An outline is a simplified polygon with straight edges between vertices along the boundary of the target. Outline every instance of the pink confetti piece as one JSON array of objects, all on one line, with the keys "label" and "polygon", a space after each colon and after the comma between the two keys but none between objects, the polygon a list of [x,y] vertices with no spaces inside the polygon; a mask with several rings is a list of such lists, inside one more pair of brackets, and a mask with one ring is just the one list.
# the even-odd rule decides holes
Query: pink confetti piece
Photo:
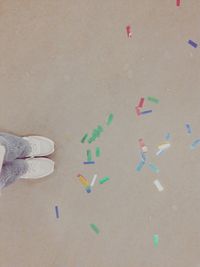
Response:
[{"label": "pink confetti piece", "polygon": [[129,24],[126,28],[128,38],[131,38],[132,37],[131,26]]},{"label": "pink confetti piece", "polygon": [[138,117],[140,115],[140,111],[139,107],[135,107],[136,113]]},{"label": "pink confetti piece", "polygon": [[176,6],[180,6],[180,0],[176,0]]}]

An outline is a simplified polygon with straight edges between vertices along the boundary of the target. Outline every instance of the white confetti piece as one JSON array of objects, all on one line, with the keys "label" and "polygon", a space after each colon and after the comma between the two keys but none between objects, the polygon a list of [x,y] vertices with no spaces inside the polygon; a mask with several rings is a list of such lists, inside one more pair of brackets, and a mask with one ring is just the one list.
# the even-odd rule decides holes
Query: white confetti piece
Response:
[{"label": "white confetti piece", "polygon": [[159,180],[156,180],[153,182],[156,187],[157,187],[158,191],[160,191],[160,192],[164,190],[164,189]]},{"label": "white confetti piece", "polygon": [[91,182],[90,186],[93,187],[95,183],[97,178],[97,174],[95,174]]}]

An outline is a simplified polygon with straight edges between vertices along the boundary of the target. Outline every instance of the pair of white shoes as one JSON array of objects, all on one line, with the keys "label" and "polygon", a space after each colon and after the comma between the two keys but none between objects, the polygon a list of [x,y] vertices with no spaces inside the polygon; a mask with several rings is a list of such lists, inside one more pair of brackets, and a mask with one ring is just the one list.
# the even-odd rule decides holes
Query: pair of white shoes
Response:
[{"label": "pair of white shoes", "polygon": [[25,159],[28,165],[28,169],[26,173],[21,176],[20,178],[25,179],[36,179],[44,177],[50,175],[54,170],[54,161],[51,160],[47,158],[42,158],[49,155],[53,153],[54,151],[54,142],[50,139],[45,137],[39,136],[29,136],[27,137],[22,137],[27,141],[28,141],[32,149],[29,155],[27,155],[27,159]]}]

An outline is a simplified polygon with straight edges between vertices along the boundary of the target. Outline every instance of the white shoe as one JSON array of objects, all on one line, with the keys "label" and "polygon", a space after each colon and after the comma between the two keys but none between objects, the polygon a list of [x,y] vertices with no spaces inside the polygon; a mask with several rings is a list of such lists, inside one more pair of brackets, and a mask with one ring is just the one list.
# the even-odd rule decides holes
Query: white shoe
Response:
[{"label": "white shoe", "polygon": [[47,156],[53,153],[54,151],[54,142],[50,139],[45,137],[39,136],[27,136],[29,137],[24,137],[22,138],[29,142],[30,146],[31,146],[32,150],[29,155],[26,156],[28,157],[40,157]]},{"label": "white shoe", "polygon": [[51,160],[46,158],[33,158],[31,159],[25,159],[28,165],[28,169],[26,173],[19,177],[19,178],[26,179],[36,179],[44,177],[50,175],[54,170],[54,161]]}]

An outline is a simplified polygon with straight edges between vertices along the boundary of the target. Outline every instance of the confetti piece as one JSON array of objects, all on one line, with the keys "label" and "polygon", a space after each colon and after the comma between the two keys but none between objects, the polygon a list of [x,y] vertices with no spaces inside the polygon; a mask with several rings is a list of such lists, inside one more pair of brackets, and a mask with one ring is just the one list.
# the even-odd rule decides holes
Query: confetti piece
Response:
[{"label": "confetti piece", "polygon": [[156,153],[156,156],[158,156],[164,153],[166,151],[164,150],[160,150],[162,149],[158,150]]},{"label": "confetti piece", "polygon": [[176,6],[180,6],[180,0],[176,0]]},{"label": "confetti piece", "polygon": [[87,179],[83,176],[79,174],[79,175],[76,176],[79,177],[79,180],[81,183],[85,188],[89,187],[89,183]]},{"label": "confetti piece", "polygon": [[170,133],[166,133],[165,136],[165,140],[167,140],[167,141],[171,139],[171,137]]},{"label": "confetti piece", "polygon": [[100,157],[100,148],[98,147],[96,147],[96,157]]},{"label": "confetti piece", "polygon": [[88,134],[86,133],[81,140],[81,143],[84,143],[88,136]]},{"label": "confetti piece", "polygon": [[96,140],[96,138],[98,138],[103,131],[103,127],[100,125],[99,124],[97,128],[93,130],[92,136],[88,139],[88,142],[89,144]]},{"label": "confetti piece", "polygon": [[112,123],[114,115],[111,113],[108,118],[106,123],[108,127],[111,123]]},{"label": "confetti piece", "polygon": [[141,152],[141,158],[145,163],[146,161],[146,156],[144,152]]},{"label": "confetti piece", "polygon": [[143,115],[147,114],[152,113],[152,110],[145,110],[147,111],[143,111],[139,114]]},{"label": "confetti piece", "polygon": [[192,143],[190,147],[192,148],[190,149],[195,149],[199,144],[200,146],[200,139],[198,139],[196,140]]},{"label": "confetti piece", "polygon": [[97,174],[95,174],[91,182],[90,186],[93,187],[95,183],[97,178]]},{"label": "confetti piece", "polygon": [[192,129],[190,125],[191,124],[185,124],[186,129],[188,134],[191,134],[192,133]]},{"label": "confetti piece", "polygon": [[159,171],[158,167],[151,163],[149,164],[148,165],[151,171],[155,172],[153,173],[158,173]]},{"label": "confetti piece", "polygon": [[156,104],[160,103],[159,102],[159,100],[158,99],[154,97],[148,96],[147,99],[152,102]]},{"label": "confetti piece", "polygon": [[82,162],[87,165],[88,164],[95,164],[95,162],[93,161],[85,161],[87,162]]},{"label": "confetti piece", "polygon": [[87,161],[90,162],[92,161],[92,155],[91,150],[87,150]]},{"label": "confetti piece", "polygon": [[198,44],[191,40],[189,40],[188,43],[189,44],[195,48],[197,48]]},{"label": "confetti piece", "polygon": [[138,103],[138,108],[142,108],[144,104],[144,98],[141,98],[139,104]]},{"label": "confetti piece", "polygon": [[89,186],[85,188],[86,192],[89,193],[91,192],[91,190],[90,186]]},{"label": "confetti piece", "polygon": [[160,150],[164,150],[168,149],[171,145],[170,143],[165,143],[158,146],[159,151]]},{"label": "confetti piece", "polygon": [[109,180],[109,177],[105,177],[103,178],[98,182],[101,184],[102,184]]},{"label": "confetti piece", "polygon": [[159,180],[156,180],[153,182],[154,184],[157,188],[159,192],[163,191],[164,189],[162,185],[161,185]]},{"label": "confetti piece", "polygon": [[100,234],[98,233],[100,232],[98,228],[95,224],[90,224],[90,226],[96,234]]},{"label": "confetti piece", "polygon": [[140,115],[140,111],[139,107],[135,107],[136,113],[138,117]]},{"label": "confetti piece", "polygon": [[59,211],[58,206],[55,206],[55,211],[57,220],[59,217]]},{"label": "confetti piece", "polygon": [[126,28],[126,30],[128,38],[132,37],[131,26],[129,24]]},{"label": "confetti piece", "polygon": [[140,172],[143,167],[145,163],[143,160],[139,162],[136,166],[135,170],[138,172]]},{"label": "confetti piece", "polygon": [[159,239],[159,235],[158,234],[154,234],[153,239],[153,241],[154,247],[158,247]]}]

